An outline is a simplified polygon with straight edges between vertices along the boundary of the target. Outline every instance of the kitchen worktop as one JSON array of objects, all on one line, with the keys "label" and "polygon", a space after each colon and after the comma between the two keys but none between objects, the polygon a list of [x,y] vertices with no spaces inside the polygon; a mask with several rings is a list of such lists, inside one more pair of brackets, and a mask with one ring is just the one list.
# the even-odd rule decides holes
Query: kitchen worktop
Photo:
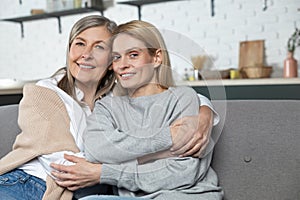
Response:
[{"label": "kitchen worktop", "polygon": [[291,84],[294,85],[300,84],[300,78],[263,78],[261,79],[223,79],[215,80],[213,79],[209,80],[189,81],[182,81],[177,83],[177,85],[199,86],[233,86],[252,85],[287,85]]},{"label": "kitchen worktop", "polygon": [[35,80],[30,80],[24,81],[26,80],[7,79],[0,79],[0,95],[13,94],[22,94],[23,88],[23,86],[27,83],[32,83],[37,81]]}]

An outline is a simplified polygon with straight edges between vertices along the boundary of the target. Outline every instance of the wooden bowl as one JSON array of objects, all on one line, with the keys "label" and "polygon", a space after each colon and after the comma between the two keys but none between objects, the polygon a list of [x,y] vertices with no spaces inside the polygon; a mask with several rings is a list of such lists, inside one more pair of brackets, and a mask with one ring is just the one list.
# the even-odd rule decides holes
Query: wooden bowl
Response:
[{"label": "wooden bowl", "polygon": [[272,72],[272,67],[270,66],[265,66],[261,67],[246,67],[242,68],[242,71],[246,73],[247,78],[269,78]]}]

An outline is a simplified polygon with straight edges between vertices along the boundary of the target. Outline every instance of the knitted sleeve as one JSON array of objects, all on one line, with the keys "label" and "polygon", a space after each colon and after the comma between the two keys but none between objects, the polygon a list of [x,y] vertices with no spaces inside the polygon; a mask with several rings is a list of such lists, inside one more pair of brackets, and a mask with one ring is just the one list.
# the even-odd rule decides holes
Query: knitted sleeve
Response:
[{"label": "knitted sleeve", "polygon": [[18,122],[22,132],[17,137],[13,146],[13,150],[0,160],[0,173],[4,173],[18,167],[34,158],[44,154],[48,154],[59,151],[68,150],[75,152],[79,151],[69,130],[69,126],[70,124],[68,115],[65,107],[62,101],[56,93],[49,89],[31,84],[29,84],[24,86],[23,97],[19,106],[19,113]]}]

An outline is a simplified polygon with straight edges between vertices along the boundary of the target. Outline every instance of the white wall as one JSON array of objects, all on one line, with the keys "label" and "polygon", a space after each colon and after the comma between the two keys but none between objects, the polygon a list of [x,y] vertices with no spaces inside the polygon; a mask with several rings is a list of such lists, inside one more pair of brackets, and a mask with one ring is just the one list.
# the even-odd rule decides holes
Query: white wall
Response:
[{"label": "white wall", "polygon": [[[239,41],[261,39],[265,40],[265,63],[279,69],[272,76],[282,76],[283,61],[286,56],[286,45],[288,37],[293,33],[295,25],[300,29],[300,0],[267,0],[268,7],[266,11],[262,10],[262,0],[215,0],[215,16],[211,17],[210,0],[183,0],[142,6],[142,19],[151,22],[161,29],[168,29],[164,33],[171,52],[174,69],[181,73],[183,69],[190,66],[190,56],[200,54],[204,52],[214,60],[214,67],[218,69],[238,68]],[[21,37],[20,25],[16,23],[0,21],[0,78],[12,78],[25,80],[38,79],[49,76],[65,63],[65,54],[68,34],[75,21],[86,15],[99,13],[94,11],[92,13],[61,17],[62,33],[58,33],[58,24],[56,18],[28,22],[24,22],[24,38]],[[0,19],[29,15],[32,8],[46,8],[46,0],[22,0],[21,6],[18,0],[1,0]],[[115,4],[115,6],[105,11],[103,15],[121,23],[138,18],[137,8],[129,5]],[[298,48],[295,57],[300,61],[300,52]]]}]

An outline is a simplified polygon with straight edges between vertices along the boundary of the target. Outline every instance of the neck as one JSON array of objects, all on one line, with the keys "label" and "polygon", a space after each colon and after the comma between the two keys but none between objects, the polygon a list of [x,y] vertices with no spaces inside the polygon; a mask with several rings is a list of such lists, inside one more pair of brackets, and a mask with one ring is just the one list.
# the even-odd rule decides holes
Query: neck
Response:
[{"label": "neck", "polygon": [[158,94],[165,91],[166,89],[166,88],[156,83],[150,83],[137,89],[129,90],[129,95],[132,99],[133,98],[144,96],[148,96]]},{"label": "neck", "polygon": [[86,95],[86,94],[85,92],[83,100],[89,107],[91,111],[93,110],[95,101],[95,95]]},{"label": "neck", "polygon": [[92,111],[94,107],[95,96],[97,87],[97,85],[93,84],[94,85],[90,85],[80,84],[76,83],[76,86],[84,93],[83,102],[84,102],[89,106]]}]

